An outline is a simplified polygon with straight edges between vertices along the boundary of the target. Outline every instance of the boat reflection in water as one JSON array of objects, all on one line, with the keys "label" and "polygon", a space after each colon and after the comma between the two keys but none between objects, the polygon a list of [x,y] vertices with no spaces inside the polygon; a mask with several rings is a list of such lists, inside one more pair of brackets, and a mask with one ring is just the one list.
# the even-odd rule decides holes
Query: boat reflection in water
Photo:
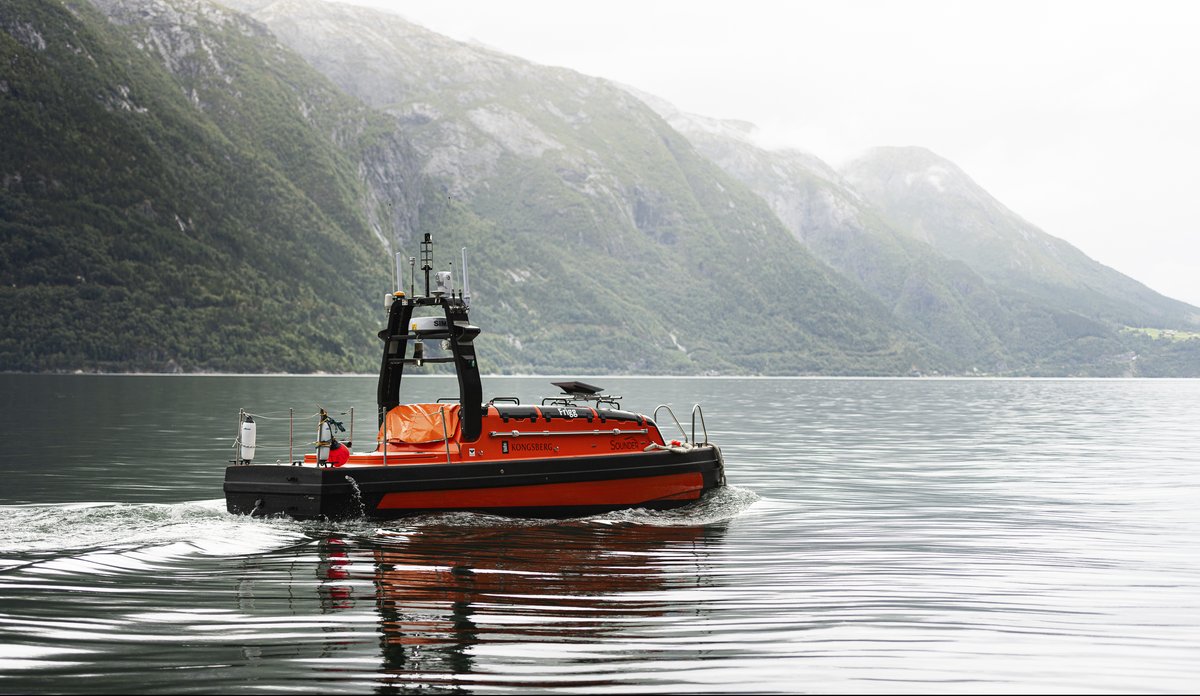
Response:
[{"label": "boat reflection in water", "polygon": [[[667,526],[592,521],[505,527],[438,525],[416,527],[409,533],[379,532],[366,543],[331,537],[321,543],[321,566],[326,578],[319,591],[325,611],[363,610],[365,601],[375,602],[384,664],[374,677],[396,687],[430,684],[548,685],[555,661],[567,670],[588,660],[567,647],[639,640],[665,623],[693,621],[703,611],[701,602],[687,602],[686,596],[714,582],[707,560],[725,531],[723,525]],[[609,682],[595,673],[584,680],[591,685]],[[519,664],[538,665],[528,672],[523,676]],[[373,586],[373,597],[364,597],[367,586]],[[516,674],[499,674],[517,665]]]}]

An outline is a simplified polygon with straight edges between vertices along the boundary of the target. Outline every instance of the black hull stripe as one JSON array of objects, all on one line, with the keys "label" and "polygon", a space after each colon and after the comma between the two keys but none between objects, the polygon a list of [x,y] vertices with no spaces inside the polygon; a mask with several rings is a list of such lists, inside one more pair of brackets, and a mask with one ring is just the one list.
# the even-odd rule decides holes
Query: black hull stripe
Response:
[{"label": "black hull stripe", "polygon": [[[663,451],[582,458],[522,460],[468,464],[338,468],[323,468],[268,465],[228,466],[224,486],[229,512],[268,515],[282,513],[301,519],[321,517],[333,518],[356,516],[364,511],[373,518],[392,518],[434,510],[375,510],[386,494],[395,493],[504,488],[514,486],[627,480],[635,487],[639,478],[690,473],[700,473],[704,491],[724,484],[723,462],[717,447],[704,447],[681,453]],[[477,511],[536,517],[559,517],[610,511],[630,505],[577,505],[530,508],[509,507],[477,509]],[[637,507],[668,509],[683,505],[690,501],[653,500],[640,503]]]}]

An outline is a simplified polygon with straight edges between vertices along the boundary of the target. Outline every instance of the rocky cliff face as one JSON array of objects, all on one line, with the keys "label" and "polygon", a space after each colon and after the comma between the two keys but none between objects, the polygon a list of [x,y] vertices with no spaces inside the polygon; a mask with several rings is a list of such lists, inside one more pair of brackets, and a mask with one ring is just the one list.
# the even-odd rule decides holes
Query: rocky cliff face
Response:
[{"label": "rocky cliff face", "polygon": [[[758,358],[743,350],[736,359],[754,370],[814,371],[858,360],[907,370],[906,338],[888,327],[884,308],[817,262],[789,236],[762,201],[710,163],[642,101],[608,82],[448,40],[394,16],[351,6],[307,0],[232,0],[232,5],[248,12],[339,86],[395,119],[395,129],[414,144],[428,182],[476,219],[477,227],[492,229],[527,254],[488,260],[507,271],[479,279],[502,291],[503,311],[488,318],[499,324],[547,327],[544,340],[522,340],[516,359],[563,352],[562,331],[592,337],[609,335],[612,326],[636,317],[652,350],[638,350],[640,364],[657,369],[730,370],[732,358],[718,347],[745,332],[770,338],[750,343]],[[531,293],[561,296],[570,304],[538,308],[520,298]],[[446,229],[434,215],[443,207],[425,199],[420,225]],[[629,288],[622,298],[612,296],[612,288]]]},{"label": "rocky cliff face", "polygon": [[[266,26],[243,14],[205,0],[92,0],[95,6],[132,36],[137,49],[158,60],[169,71],[193,106],[214,120],[227,136],[250,148],[267,147],[275,161],[309,197],[328,206],[351,200],[354,208],[329,211],[344,224],[356,224],[364,215],[372,231],[387,249],[412,236],[421,183],[416,156],[408,142],[391,130],[382,115],[348,97],[283,46]],[[352,168],[358,181],[345,180],[343,172]],[[347,196],[328,196],[330,189]]]},{"label": "rocky cliff face", "polygon": [[792,149],[770,150],[757,145],[752,124],[726,122],[685,113],[659,98],[634,91],[679,131],[687,136],[699,151],[762,197],[794,236],[821,260],[860,285],[884,304],[902,325],[925,340],[924,352],[939,355],[939,362],[955,372],[981,368],[992,372],[1006,369],[1012,358],[1002,338],[1008,331],[995,291],[963,264],[944,259],[927,246],[900,233],[883,221],[870,202],[833,168],[811,154]]}]

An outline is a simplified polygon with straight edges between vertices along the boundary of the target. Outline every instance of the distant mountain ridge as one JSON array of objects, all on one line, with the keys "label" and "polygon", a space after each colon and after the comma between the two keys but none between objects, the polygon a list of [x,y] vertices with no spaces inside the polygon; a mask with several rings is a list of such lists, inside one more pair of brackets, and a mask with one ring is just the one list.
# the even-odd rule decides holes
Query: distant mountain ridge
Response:
[{"label": "distant mountain ridge", "polygon": [[998,283],[1018,286],[1047,302],[1063,302],[1065,307],[1082,313],[1092,313],[1126,323],[1200,326],[1200,309],[1162,295],[1136,281],[1087,257],[1074,246],[1037,228],[1003,205],[952,163],[923,148],[876,148],[846,166],[842,174],[894,228],[927,243],[944,256],[965,262],[978,273]]},{"label": "distant mountain ridge", "polygon": [[430,231],[446,252],[469,246],[484,371],[562,373],[1200,375],[1200,340],[1169,340],[1123,327],[1195,328],[1197,309],[1160,296],[1018,220],[949,163],[925,152],[880,150],[840,172],[804,152],[763,150],[744,137],[749,125],[691,117],[609,82],[453,41],[386,13],[314,0],[55,0],[13,0],[0,15],[0,124],[20,142],[0,153],[0,308],[9,318],[0,341],[0,369],[372,371],[377,364],[376,326],[395,251],[415,255],[417,238]]},{"label": "distant mountain ridge", "polygon": [[[795,150],[769,150],[755,143],[752,126],[740,122],[726,123],[682,112],[663,100],[632,89],[707,155],[765,199],[794,235],[825,262],[857,282],[890,307],[894,316],[911,330],[950,350],[943,358],[959,370],[1009,374],[1068,374],[1086,360],[1098,374],[1145,373],[1146,363],[1136,364],[1137,357],[1154,359],[1155,349],[1124,328],[1169,325],[1194,331],[1200,319],[1197,308],[1166,297],[1090,259],[1068,243],[1044,233],[1003,206],[950,162],[922,148],[877,148],[838,171],[810,154]],[[1189,361],[1188,346],[1160,345],[1170,366]]]}]

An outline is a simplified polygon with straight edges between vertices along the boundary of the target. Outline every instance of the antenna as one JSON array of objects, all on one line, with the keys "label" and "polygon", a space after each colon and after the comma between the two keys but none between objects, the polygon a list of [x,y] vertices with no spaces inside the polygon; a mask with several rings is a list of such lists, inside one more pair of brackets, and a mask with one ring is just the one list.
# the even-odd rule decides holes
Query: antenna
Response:
[{"label": "antenna", "polygon": [[469,310],[470,304],[470,296],[469,280],[466,247],[463,247],[461,251],[462,257],[462,264],[461,269],[463,286],[462,299],[464,304]]},{"label": "antenna", "polygon": [[402,291],[403,286],[402,269],[402,260],[403,252],[399,251],[394,254],[395,270],[395,291],[398,292]]},{"label": "antenna", "polygon": [[416,257],[409,257],[410,269],[410,297],[415,297],[415,269]]},{"label": "antenna", "polygon": [[432,269],[431,261],[432,255],[432,244],[431,233],[424,233],[424,238],[420,245],[420,249],[422,265],[421,269],[424,271],[425,289],[425,297],[430,296],[430,272]]}]

